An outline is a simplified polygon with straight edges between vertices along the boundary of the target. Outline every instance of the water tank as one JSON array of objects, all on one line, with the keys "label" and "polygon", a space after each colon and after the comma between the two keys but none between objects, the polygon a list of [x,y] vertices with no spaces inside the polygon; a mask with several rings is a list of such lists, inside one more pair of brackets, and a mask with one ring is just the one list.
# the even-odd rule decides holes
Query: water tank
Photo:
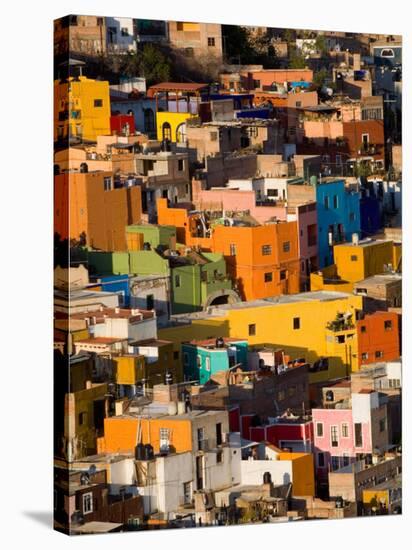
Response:
[{"label": "water tank", "polygon": [[310,178],[310,185],[315,186],[317,185],[318,179],[316,175],[312,175]]},{"label": "water tank", "polygon": [[154,452],[153,447],[151,444],[148,444],[144,445],[144,458],[145,460],[149,460],[153,458],[154,456]]},{"label": "water tank", "polygon": [[177,404],[174,402],[170,402],[168,406],[168,414],[171,415],[176,415],[177,413]]},{"label": "water tank", "polygon": [[87,163],[81,163],[80,166],[80,173],[88,173],[88,167]]},{"label": "water tank", "polygon": [[353,233],[352,236],[352,244],[354,245],[358,245],[359,243],[359,237],[358,233]]},{"label": "water tank", "polygon": [[335,508],[343,508],[343,498],[340,496],[338,496],[335,501]]},{"label": "water tank", "polygon": [[224,339],[222,337],[218,337],[215,342],[216,348],[223,348],[224,346]]},{"label": "water tank", "polygon": [[135,459],[138,460],[144,460],[145,452],[145,447],[143,443],[140,443],[136,445],[135,450]]},{"label": "water tank", "polygon": [[180,414],[184,414],[186,409],[186,405],[184,401],[178,401],[177,406],[177,412],[180,416]]},{"label": "water tank", "polygon": [[266,484],[270,484],[272,482],[271,477],[271,473],[269,472],[265,472],[263,475],[263,483]]}]

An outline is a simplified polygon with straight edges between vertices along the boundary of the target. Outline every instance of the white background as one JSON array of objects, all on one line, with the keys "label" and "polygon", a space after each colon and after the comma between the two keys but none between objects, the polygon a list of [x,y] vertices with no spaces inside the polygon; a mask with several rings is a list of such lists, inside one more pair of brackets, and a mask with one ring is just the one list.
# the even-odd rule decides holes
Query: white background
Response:
[{"label": "white background", "polygon": [[[162,545],[171,549],[191,545],[197,548],[219,548],[225,545],[241,548],[285,546],[294,550],[300,545],[306,548],[327,546],[334,549],[358,548],[411,547],[406,538],[411,520],[410,467],[412,453],[410,445],[411,400],[409,390],[411,380],[408,343],[410,324],[409,259],[406,248],[410,245],[410,153],[411,53],[409,35],[412,19],[405,0],[350,0],[258,1],[208,0],[98,1],[41,0],[27,3],[12,0],[2,5],[0,38],[1,66],[0,91],[2,154],[3,167],[0,184],[0,221],[1,225],[0,272],[1,282],[0,343],[0,539],[3,548],[108,548],[114,546]],[[53,19],[70,13],[273,26],[296,28],[403,34],[404,42],[404,192],[404,319],[404,474],[404,513],[402,517],[306,522],[292,524],[217,528],[75,537],[71,538],[51,531],[52,487],[52,199],[52,45]]]}]

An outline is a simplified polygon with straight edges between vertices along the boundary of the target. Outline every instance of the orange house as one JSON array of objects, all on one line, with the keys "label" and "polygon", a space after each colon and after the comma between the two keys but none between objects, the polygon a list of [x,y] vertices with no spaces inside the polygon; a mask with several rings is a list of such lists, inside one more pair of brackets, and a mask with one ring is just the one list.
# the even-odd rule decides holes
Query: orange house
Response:
[{"label": "orange house", "polygon": [[139,418],[118,416],[120,417],[106,417],[104,420],[104,437],[98,439],[98,452],[105,452],[109,453],[122,452],[133,452],[138,442],[152,445],[156,454],[160,449],[160,430],[163,429],[169,430],[171,445],[177,453],[184,452],[192,450],[192,421],[188,418],[184,419],[176,418]]},{"label": "orange house", "polygon": [[72,172],[55,175],[54,182],[54,208],[55,230],[62,238],[79,239],[81,235],[85,234],[86,245],[106,251],[127,251],[125,229],[127,225],[141,223],[141,191],[139,186],[114,188],[113,172],[99,172],[79,173]]},{"label": "orange house", "polygon": [[358,321],[357,325],[358,341],[359,365],[363,365],[383,361],[390,361],[399,359],[400,355],[399,320],[399,316],[396,312],[379,311],[367,316],[362,320]]},{"label": "orange house", "polygon": [[237,284],[238,290],[244,300],[252,300],[299,292],[299,275],[298,233],[297,222],[284,222],[253,226],[236,226],[214,225],[207,236],[200,235],[196,229],[198,216],[189,214],[187,210],[176,208],[167,208],[167,201],[163,199],[157,199],[158,221],[159,225],[175,225],[178,229],[177,234],[180,241],[189,246],[198,247],[206,251],[219,252],[224,255],[230,274]]}]

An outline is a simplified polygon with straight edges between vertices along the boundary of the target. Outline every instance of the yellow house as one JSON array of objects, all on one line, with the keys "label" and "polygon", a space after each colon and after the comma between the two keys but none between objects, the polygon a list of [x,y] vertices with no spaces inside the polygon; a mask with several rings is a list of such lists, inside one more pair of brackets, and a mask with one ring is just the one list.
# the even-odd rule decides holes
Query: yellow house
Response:
[{"label": "yellow house", "polygon": [[315,496],[314,458],[314,454],[308,453],[280,452],[279,456],[279,460],[284,460],[291,461],[292,465],[292,476],[293,480],[292,491],[292,496]]},{"label": "yellow house", "polygon": [[157,112],[156,121],[157,119],[157,139],[160,141],[167,139],[173,142],[185,142],[186,126],[186,121],[191,118],[198,116],[185,112]]},{"label": "yellow house", "polygon": [[115,378],[117,384],[126,385],[135,385],[144,378],[145,364],[145,359],[143,355],[133,355],[129,355],[117,356],[113,357],[115,364]]},{"label": "yellow house", "polygon": [[366,239],[357,243],[345,243],[334,246],[334,264],[310,275],[311,290],[335,290],[345,292],[352,292],[354,284],[368,277],[383,273],[390,265],[395,271],[400,266],[401,254],[401,245],[392,241]]},{"label": "yellow house", "polygon": [[108,81],[98,81],[81,76],[76,78],[71,77],[66,81],[56,80],[54,84],[54,141],[62,140],[72,136],[85,140],[96,141],[98,135],[110,135],[110,98]]},{"label": "yellow house", "polygon": [[[159,337],[174,341],[175,351],[179,351],[180,343],[191,340],[222,336],[248,339],[249,345],[265,344],[281,348],[294,359],[303,357],[309,362],[315,364],[310,376],[311,383],[344,376],[353,370],[358,370],[356,323],[356,311],[362,309],[362,297],[344,293],[321,291],[291,295],[285,295],[274,298],[221,306],[215,313],[189,316],[191,323],[159,330]],[[345,315],[346,322],[334,324],[338,315]],[[329,358],[328,362],[319,360],[323,358]]]},{"label": "yellow house", "polygon": [[[200,103],[207,98],[209,89],[207,84],[189,83],[162,82],[149,88],[147,96],[156,98],[156,114],[157,138],[159,141],[168,140],[171,142],[186,142],[186,123],[188,119],[198,117],[200,112]],[[166,110],[160,109],[158,99],[160,97],[166,101]]]}]

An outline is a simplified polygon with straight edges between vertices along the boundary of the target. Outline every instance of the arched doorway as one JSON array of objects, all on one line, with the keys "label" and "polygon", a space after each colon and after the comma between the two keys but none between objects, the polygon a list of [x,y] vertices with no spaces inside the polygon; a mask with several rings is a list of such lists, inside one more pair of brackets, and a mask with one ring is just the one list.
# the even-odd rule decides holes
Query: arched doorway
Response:
[{"label": "arched doorway", "polygon": [[216,306],[220,305],[233,304],[241,301],[240,297],[234,290],[228,289],[221,289],[210,294],[207,298],[204,304],[204,310],[211,306]]},{"label": "arched doorway", "polygon": [[176,139],[177,143],[186,143],[186,123],[180,123],[176,129]]},{"label": "arched doorway", "polygon": [[169,123],[167,122],[165,122],[162,127],[162,139],[171,141],[172,134],[171,133],[171,127]]},{"label": "arched doorway", "polygon": [[150,133],[154,131],[155,129],[154,113],[152,109],[148,108],[144,109],[144,126],[145,132]]}]

